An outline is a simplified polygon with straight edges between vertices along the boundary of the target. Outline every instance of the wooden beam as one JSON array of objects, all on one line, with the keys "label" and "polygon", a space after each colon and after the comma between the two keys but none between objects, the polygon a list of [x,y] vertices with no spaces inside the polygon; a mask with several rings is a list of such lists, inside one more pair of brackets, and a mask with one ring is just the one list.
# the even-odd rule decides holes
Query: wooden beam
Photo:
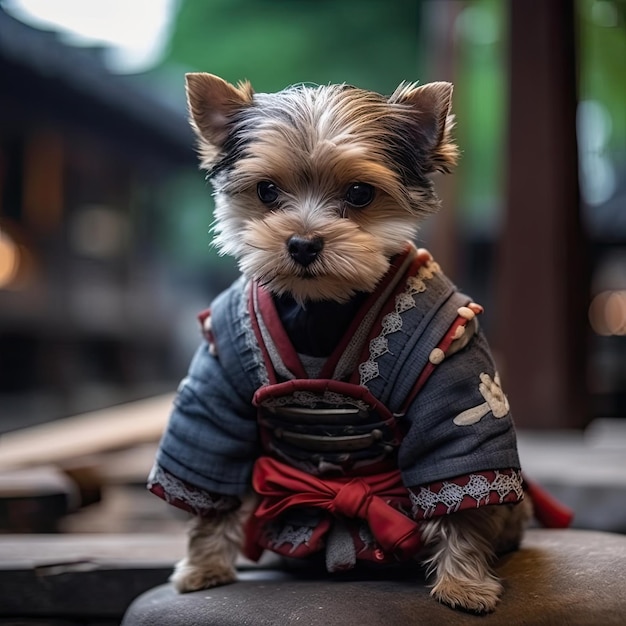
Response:
[{"label": "wooden beam", "polygon": [[52,464],[60,464],[90,455],[122,449],[145,443],[158,442],[168,420],[173,396],[168,394],[92,412],[5,434],[0,438],[0,470]]},{"label": "wooden beam", "polygon": [[575,4],[569,0],[527,0],[523,2],[510,1],[510,31],[508,173],[505,226],[498,253],[498,324],[497,343],[502,356],[502,374],[518,425],[529,428],[582,427],[588,419],[586,395],[587,300],[589,280],[585,239],[580,218],[576,129],[577,88],[576,69]]}]

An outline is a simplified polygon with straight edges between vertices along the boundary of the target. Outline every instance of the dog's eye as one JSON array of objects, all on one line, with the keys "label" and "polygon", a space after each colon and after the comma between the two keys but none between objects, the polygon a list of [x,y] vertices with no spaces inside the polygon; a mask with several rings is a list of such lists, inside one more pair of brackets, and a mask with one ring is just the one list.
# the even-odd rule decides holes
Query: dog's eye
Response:
[{"label": "dog's eye", "polygon": [[278,198],[280,189],[271,181],[266,180],[258,183],[257,188],[257,193],[260,200],[265,204],[271,204],[275,202]]},{"label": "dog's eye", "polygon": [[373,186],[366,183],[357,182],[350,185],[345,196],[345,201],[354,208],[362,208],[368,205],[374,200],[375,190]]}]

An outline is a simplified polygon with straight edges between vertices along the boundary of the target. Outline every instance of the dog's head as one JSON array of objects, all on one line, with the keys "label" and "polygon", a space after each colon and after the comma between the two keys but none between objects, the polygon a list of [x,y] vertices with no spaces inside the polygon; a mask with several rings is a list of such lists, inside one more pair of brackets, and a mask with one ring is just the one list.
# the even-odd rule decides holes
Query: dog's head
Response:
[{"label": "dog's head", "polygon": [[441,82],[419,85],[402,83],[390,97],[344,85],[296,86],[274,94],[255,94],[248,82],[234,86],[208,73],[187,74],[187,93],[192,125],[198,136],[202,166],[208,170],[215,190],[215,241],[221,252],[235,256],[243,273],[260,282],[277,295],[289,293],[298,301],[317,300],[345,301],[358,292],[371,292],[389,268],[390,258],[404,249],[407,239],[413,239],[422,218],[437,210],[439,203],[428,175],[438,170],[447,172],[455,164],[459,152],[449,136],[454,117],[450,114],[452,84]]}]

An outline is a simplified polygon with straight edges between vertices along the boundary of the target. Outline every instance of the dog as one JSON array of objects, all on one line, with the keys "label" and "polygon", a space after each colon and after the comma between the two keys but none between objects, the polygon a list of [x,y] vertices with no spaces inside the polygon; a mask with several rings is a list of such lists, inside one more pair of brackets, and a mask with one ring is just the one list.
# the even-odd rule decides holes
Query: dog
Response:
[{"label": "dog", "polygon": [[273,94],[255,93],[248,81],[234,85],[208,73],[186,75],[188,107],[202,165],[213,184],[215,203],[214,242],[221,253],[235,257],[243,275],[199,317],[204,339],[182,383],[149,480],[149,490],[194,515],[186,558],[177,565],[171,581],[181,593],[236,581],[235,561],[240,552],[257,559],[265,548],[296,559],[322,557],[329,572],[345,571],[362,563],[421,563],[432,581],[431,596],[450,607],[476,613],[493,612],[503,588],[492,566],[497,554],[517,548],[533,509],[525,494],[509,405],[478,321],[482,308],[455,288],[429,253],[413,244],[422,221],[440,208],[431,175],[452,171],[460,152],[452,139],[451,83],[403,83],[388,97],[347,85],[294,86]]}]

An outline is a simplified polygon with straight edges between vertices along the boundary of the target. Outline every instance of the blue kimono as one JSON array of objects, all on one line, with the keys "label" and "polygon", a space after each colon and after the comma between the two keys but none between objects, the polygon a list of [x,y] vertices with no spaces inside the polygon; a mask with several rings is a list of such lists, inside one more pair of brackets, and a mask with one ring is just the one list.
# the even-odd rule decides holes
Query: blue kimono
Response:
[{"label": "blue kimono", "polygon": [[[161,441],[148,488],[171,503],[201,516],[236,508],[241,497],[253,488],[263,498],[248,527],[247,554],[256,558],[265,547],[289,556],[304,556],[350,542],[349,555],[331,557],[331,568],[360,559],[386,562],[413,557],[420,547],[418,521],[484,505],[519,503],[524,494],[512,418],[486,341],[476,321],[482,308],[457,291],[428,253],[407,244],[404,253],[392,259],[390,269],[372,294],[360,294],[348,304],[314,303],[304,309],[286,298],[275,298],[261,286],[240,277],[200,318],[205,338],[179,388],[170,421]],[[388,527],[404,529],[388,537]]]}]

